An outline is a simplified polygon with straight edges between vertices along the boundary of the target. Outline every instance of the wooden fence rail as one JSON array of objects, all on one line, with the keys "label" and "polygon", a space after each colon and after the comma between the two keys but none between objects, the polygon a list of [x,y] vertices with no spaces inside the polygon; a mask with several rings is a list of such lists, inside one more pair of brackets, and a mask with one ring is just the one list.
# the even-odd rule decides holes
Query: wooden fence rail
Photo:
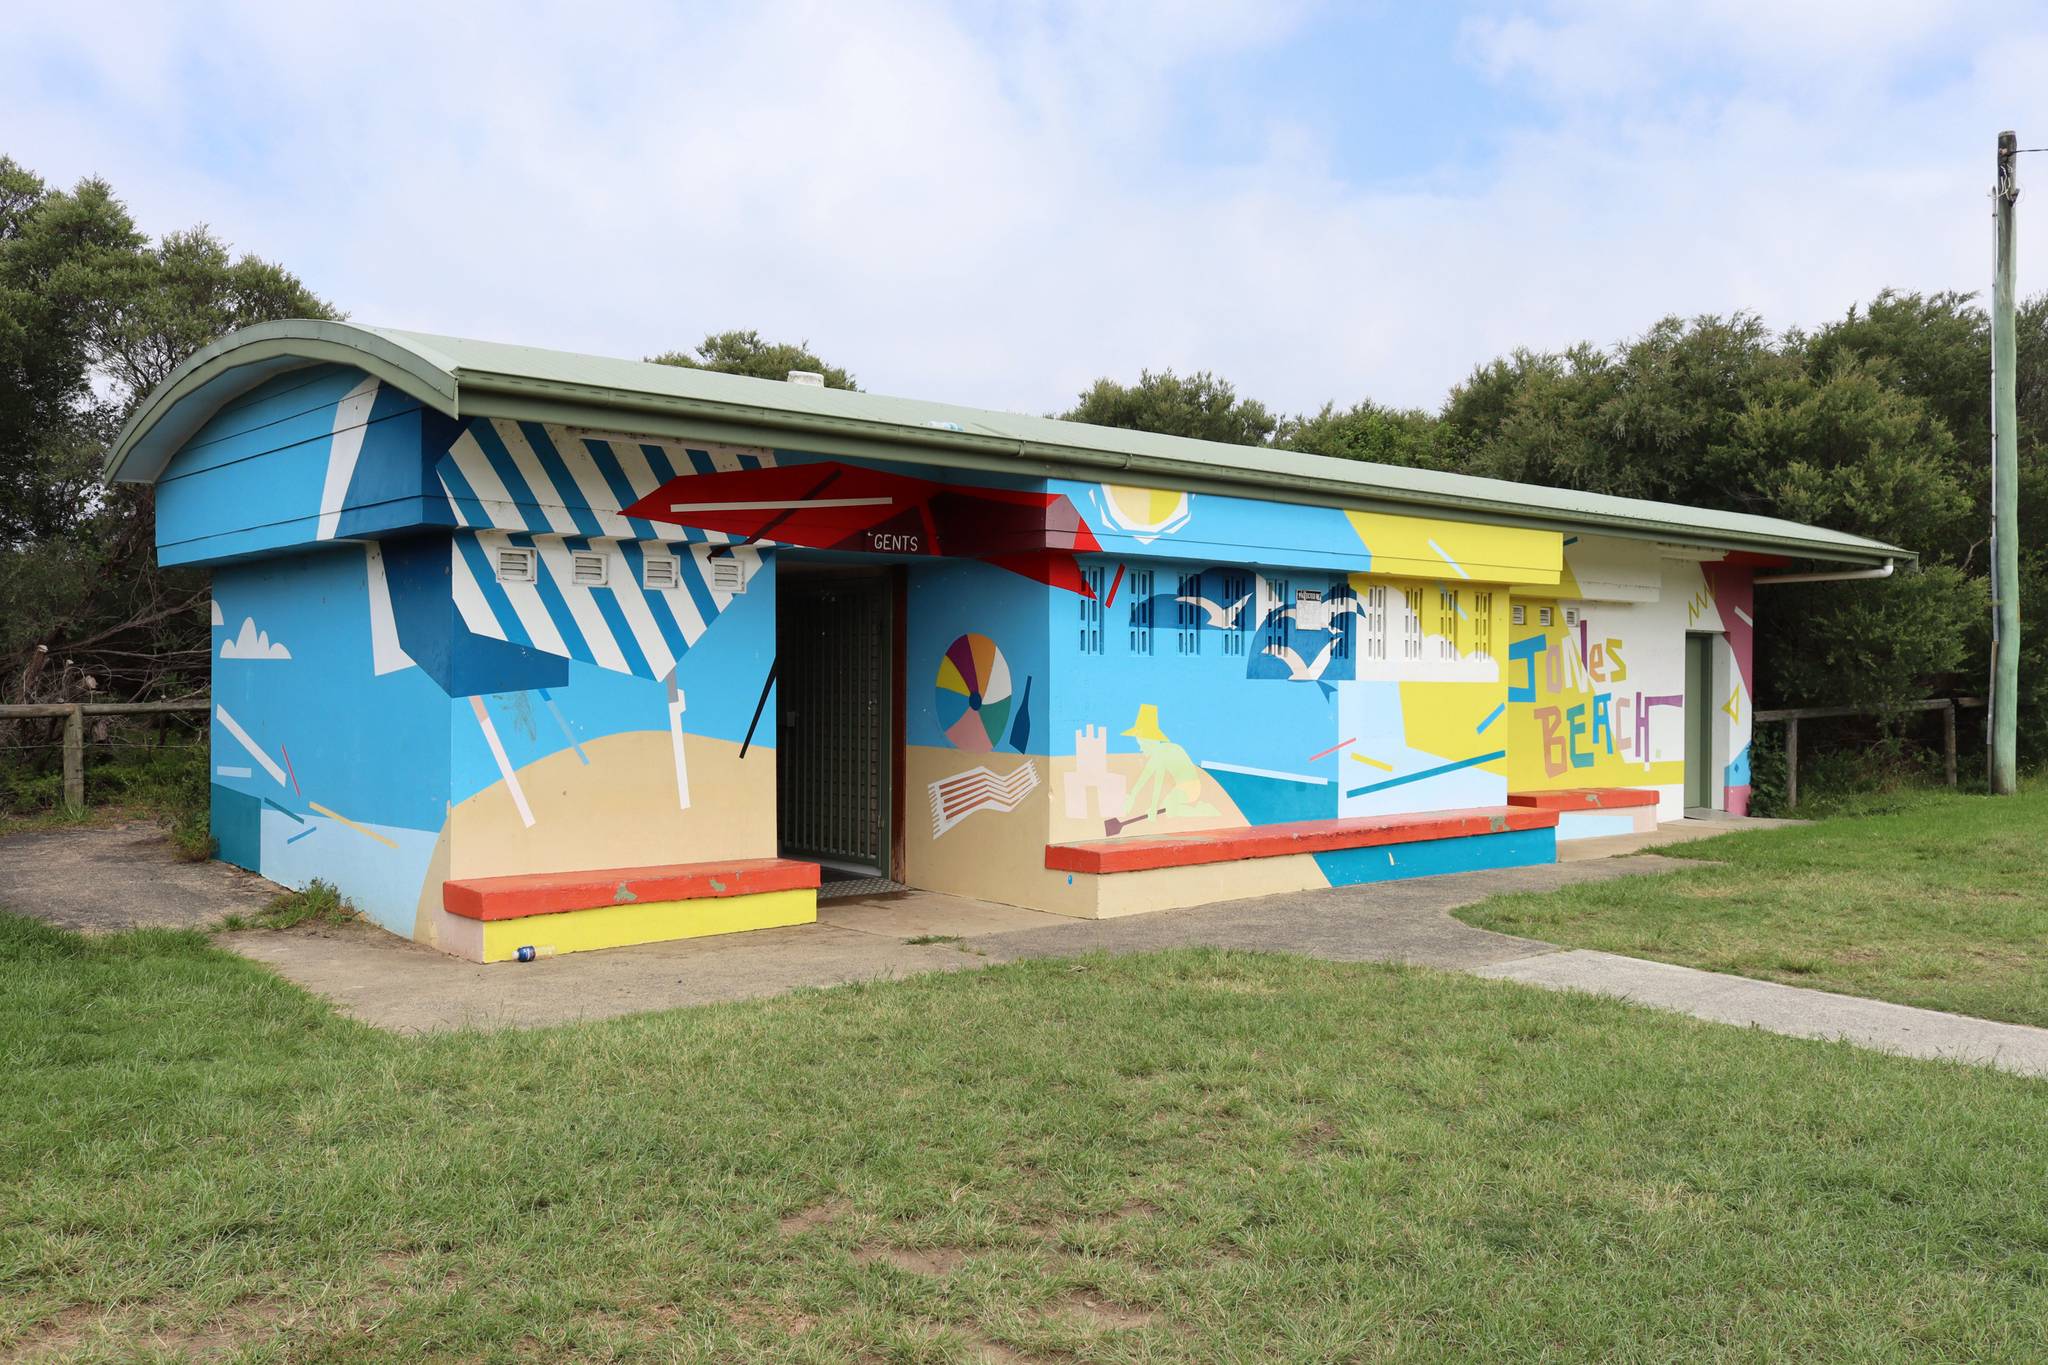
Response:
[{"label": "wooden fence rail", "polygon": [[210,700],[202,698],[182,701],[138,702],[18,704],[0,705],[0,720],[62,718],[65,722],[62,742],[64,803],[74,810],[84,807],[84,717],[92,715],[136,715],[207,712],[212,708]]},{"label": "wooden fence rail", "polygon": [[1876,717],[1903,712],[1942,712],[1944,768],[1947,785],[1953,788],[1957,783],[1957,743],[1956,714],[1959,709],[1982,708],[1987,704],[1980,698],[1964,697],[1919,700],[1886,710],[1875,708],[1838,707],[1808,707],[1755,711],[1752,718],[1757,724],[1779,722],[1785,724],[1786,785],[1786,807],[1796,807],[1798,797],[1799,723],[1805,719]]}]

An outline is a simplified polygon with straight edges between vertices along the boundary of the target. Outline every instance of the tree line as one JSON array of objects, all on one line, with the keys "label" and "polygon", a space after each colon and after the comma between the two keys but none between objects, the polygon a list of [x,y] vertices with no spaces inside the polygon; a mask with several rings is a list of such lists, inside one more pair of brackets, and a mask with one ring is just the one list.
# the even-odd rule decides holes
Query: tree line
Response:
[{"label": "tree line", "polygon": [[[1886,581],[1778,587],[1759,603],[1759,700],[1764,704],[1889,705],[1942,690],[1980,691],[1988,660],[1989,324],[1972,294],[1883,292],[1822,328],[1775,330],[1754,314],[1659,319],[1637,338],[1552,352],[1524,350],[1480,364],[1432,412],[1359,401],[1286,417],[1211,372],[1144,371],[1135,382],[1099,379],[1060,418],[1789,518],[1890,541],[1918,551],[1923,567]],[[151,489],[99,481],[103,458],[129,411],[187,354],[232,329],[276,318],[345,316],[281,265],[233,252],[204,225],[150,239],[105,182],[90,178],[65,191],[0,156],[0,698],[12,701],[199,693],[206,687],[209,641],[204,572],[156,568]],[[2021,306],[2019,384],[2023,604],[2048,602],[2048,467],[2040,440],[2048,419],[2048,295]],[[821,372],[828,387],[857,388],[853,375],[800,345],[729,330],[652,361],[778,379],[794,368]],[[2022,748],[2030,763],[2048,756],[2048,636],[2034,631],[2022,650]]]},{"label": "tree line", "polygon": [[[1659,319],[1640,336],[1606,348],[1588,342],[1560,352],[1520,350],[1477,366],[1433,412],[1366,402],[1284,418],[1213,374],[1144,373],[1134,385],[1100,379],[1063,416],[1077,420],[1778,517],[1884,540],[1918,552],[1921,568],[1885,581],[1781,586],[1759,596],[1758,695],[1762,706],[1827,705],[1886,707],[1939,692],[1983,693],[1989,660],[1989,321],[1971,294],[1884,291],[1824,327],[1775,331],[1755,314]],[[2048,295],[2036,295],[2019,307],[2018,403],[2021,604],[2048,604],[2048,456]],[[2048,630],[2022,634],[2021,752],[2033,764],[2048,756]]]}]

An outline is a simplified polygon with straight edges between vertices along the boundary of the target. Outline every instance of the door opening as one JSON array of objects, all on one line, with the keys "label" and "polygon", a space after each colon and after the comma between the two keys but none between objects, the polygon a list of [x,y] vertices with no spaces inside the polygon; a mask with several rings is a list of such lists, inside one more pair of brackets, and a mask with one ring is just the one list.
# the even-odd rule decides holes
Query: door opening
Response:
[{"label": "door opening", "polygon": [[1717,637],[1709,634],[1689,634],[1685,637],[1684,744],[1684,764],[1685,806],[1690,810],[1717,809],[1716,786],[1712,779],[1713,739],[1712,665],[1714,646]]},{"label": "door opening", "polygon": [[888,570],[813,568],[784,565],[777,572],[777,728],[778,838],[781,855],[821,863],[827,879],[891,877],[892,730],[892,591]]}]

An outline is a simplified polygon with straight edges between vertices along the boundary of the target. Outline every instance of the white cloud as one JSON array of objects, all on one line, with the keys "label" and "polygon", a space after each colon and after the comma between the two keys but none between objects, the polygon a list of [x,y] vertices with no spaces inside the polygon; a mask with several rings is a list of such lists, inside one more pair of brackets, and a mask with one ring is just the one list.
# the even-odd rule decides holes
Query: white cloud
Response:
[{"label": "white cloud", "polygon": [[224,660],[283,661],[292,659],[290,652],[282,642],[273,642],[266,632],[259,631],[253,619],[246,616],[237,637],[223,641],[219,657]]},{"label": "white cloud", "polygon": [[[1172,134],[1201,72],[1285,38],[1314,14],[1261,4],[1021,6],[963,16],[937,5],[586,6],[507,19],[470,7],[367,5],[337,16],[300,6],[16,12],[0,22],[0,53],[37,53],[32,69],[0,55],[0,115],[13,154],[54,178],[105,173],[154,231],[205,220],[239,246],[282,260],[363,321],[627,356],[671,348],[728,325],[805,339],[879,391],[1038,411],[1059,408],[1097,374],[1208,367],[1288,410],[1359,398],[1432,405],[1475,364],[1514,346],[1616,340],[1666,314],[1753,308],[1777,325],[1824,321],[1884,286],[1978,288],[1987,273],[1990,144],[1998,128],[2040,126],[2048,21],[2027,8],[1730,1],[1688,7],[1580,0],[1471,23],[1461,56],[1543,115],[1497,134],[1493,156],[1390,185],[1327,154],[1343,133],[1275,118],[1252,161],[1188,166]],[[2048,258],[2042,217],[2023,212],[2022,262]]]}]

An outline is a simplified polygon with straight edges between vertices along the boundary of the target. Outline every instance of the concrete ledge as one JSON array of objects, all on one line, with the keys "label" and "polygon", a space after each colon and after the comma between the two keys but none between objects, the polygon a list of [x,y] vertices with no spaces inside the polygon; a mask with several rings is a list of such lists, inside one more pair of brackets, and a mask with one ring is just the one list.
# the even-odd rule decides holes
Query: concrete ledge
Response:
[{"label": "concrete ledge", "polygon": [[1101,875],[1398,844],[1465,838],[1555,827],[1559,819],[1556,811],[1506,806],[1343,819],[1305,821],[1160,836],[1047,845],[1044,864],[1051,870]]},{"label": "concrete ledge", "polygon": [[1570,789],[1546,791],[1510,792],[1507,799],[1511,806],[1565,812],[1604,810],[1658,805],[1659,795],[1655,790],[1613,788],[1609,789]]},{"label": "concrete ledge", "polygon": [[450,880],[443,883],[443,906],[451,915],[487,922],[601,908],[642,906],[802,890],[814,892],[820,883],[820,868],[814,863],[772,858]]},{"label": "concrete ledge", "polygon": [[475,929],[475,936],[445,946],[458,955],[485,963],[517,960],[524,947],[540,958],[579,952],[807,924],[816,920],[816,889],[802,888],[718,897],[613,905],[493,921],[459,921]]}]

